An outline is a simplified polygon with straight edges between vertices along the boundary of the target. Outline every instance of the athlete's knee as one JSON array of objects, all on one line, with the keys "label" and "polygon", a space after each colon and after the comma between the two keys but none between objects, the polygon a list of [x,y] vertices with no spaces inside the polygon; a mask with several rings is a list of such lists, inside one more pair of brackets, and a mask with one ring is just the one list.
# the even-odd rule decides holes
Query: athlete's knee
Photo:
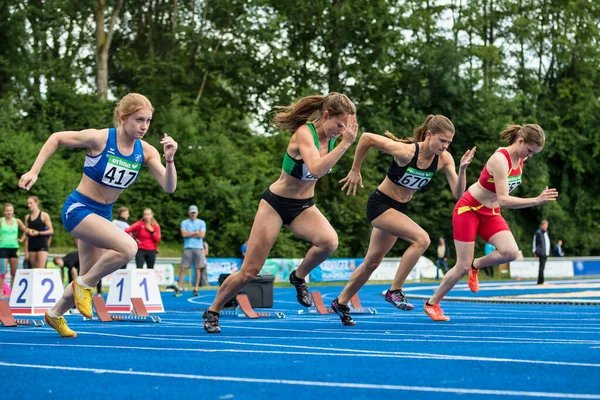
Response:
[{"label": "athlete's knee", "polygon": [[336,233],[333,233],[333,234],[327,237],[323,238],[316,243],[314,244],[318,247],[331,254],[338,248],[338,237]]},{"label": "athlete's knee", "polygon": [[257,277],[258,273],[259,273],[260,269],[252,268],[243,268],[239,271],[238,272],[239,276],[244,283],[248,282]]},{"label": "athlete's knee", "polygon": [[138,249],[138,245],[136,241],[132,238],[129,238],[129,239],[121,242],[118,249],[116,249],[117,251],[118,252],[122,254],[124,259],[131,260],[136,256]]},{"label": "athlete's knee", "polygon": [[467,274],[469,271],[471,267],[473,259],[469,260],[457,260],[457,262],[454,268],[453,269],[459,272],[463,275]]},{"label": "athlete's knee", "polygon": [[363,263],[362,268],[365,268],[365,270],[372,272],[376,270],[379,266],[382,261],[383,257],[371,258],[373,257],[368,257],[364,259]]},{"label": "athlete's knee", "polygon": [[426,252],[424,251],[430,246],[431,242],[429,235],[425,232],[422,232],[422,233],[418,235],[413,243],[416,246],[422,250],[422,252]]},{"label": "athlete's knee", "polygon": [[519,250],[516,246],[511,248],[503,249],[499,251],[504,261],[504,262],[508,262],[516,260],[519,256]]}]

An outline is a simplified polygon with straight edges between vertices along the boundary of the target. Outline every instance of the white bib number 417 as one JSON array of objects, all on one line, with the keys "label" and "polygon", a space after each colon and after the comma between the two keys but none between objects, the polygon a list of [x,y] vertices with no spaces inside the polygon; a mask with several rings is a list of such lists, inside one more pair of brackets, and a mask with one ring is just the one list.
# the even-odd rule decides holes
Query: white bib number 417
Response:
[{"label": "white bib number 417", "polygon": [[105,169],[102,180],[103,183],[109,186],[121,188],[127,188],[136,178],[141,167],[141,163],[134,163],[114,156],[110,156]]}]

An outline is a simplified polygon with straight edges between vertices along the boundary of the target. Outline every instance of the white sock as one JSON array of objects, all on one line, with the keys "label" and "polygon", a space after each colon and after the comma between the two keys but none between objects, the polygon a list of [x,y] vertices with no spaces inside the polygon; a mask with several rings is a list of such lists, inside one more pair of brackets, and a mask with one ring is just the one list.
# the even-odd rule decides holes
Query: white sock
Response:
[{"label": "white sock", "polygon": [[83,282],[82,277],[78,277],[77,279],[77,283],[81,286],[87,289],[91,289],[94,287],[89,286]]},{"label": "white sock", "polygon": [[47,311],[48,316],[50,316],[52,318],[58,318],[60,317],[56,315],[50,310]]}]

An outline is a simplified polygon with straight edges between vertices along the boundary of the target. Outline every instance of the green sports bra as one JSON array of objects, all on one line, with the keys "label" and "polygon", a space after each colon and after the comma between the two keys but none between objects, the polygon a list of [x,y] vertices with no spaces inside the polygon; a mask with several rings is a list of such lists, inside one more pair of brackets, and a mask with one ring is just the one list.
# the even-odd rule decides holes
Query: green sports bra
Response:
[{"label": "green sports bra", "polygon": [[[289,175],[297,179],[305,181],[311,181],[319,179],[314,177],[310,172],[302,159],[298,160],[294,159],[286,152],[284,156],[282,167],[283,171]],[[317,133],[315,128],[313,124],[307,124],[313,135],[315,145],[318,150],[319,148],[319,143]],[[329,142],[329,153],[333,150],[335,141],[332,137]],[[327,174],[331,172],[331,168],[327,173]]]}]

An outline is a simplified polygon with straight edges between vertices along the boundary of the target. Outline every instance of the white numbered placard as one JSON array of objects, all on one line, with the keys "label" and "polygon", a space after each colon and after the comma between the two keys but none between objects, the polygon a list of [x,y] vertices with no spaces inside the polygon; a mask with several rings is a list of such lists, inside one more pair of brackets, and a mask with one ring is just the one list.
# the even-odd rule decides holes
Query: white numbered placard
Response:
[{"label": "white numbered placard", "polygon": [[60,274],[58,269],[34,269],[26,270],[18,269],[14,278],[14,284],[10,299],[10,306],[11,310],[14,315],[43,315],[47,310],[51,309],[62,296],[64,289]]},{"label": "white numbered placard", "polygon": [[142,299],[146,308],[149,313],[157,313],[165,311],[163,305],[162,300],[156,278],[155,271],[151,269],[128,269],[115,271],[112,275],[110,288],[106,302],[107,312],[120,313],[130,313],[133,309],[131,302],[131,297],[137,297]]},{"label": "white numbered placard", "polygon": [[[158,262],[154,265],[154,270],[156,275],[156,279],[159,286],[169,286],[174,284],[174,266],[170,263],[165,264]],[[113,278],[113,274],[110,274],[102,278],[102,284],[106,287],[110,287]],[[128,264],[126,268],[128,270],[135,270],[137,265],[133,262]]]}]

